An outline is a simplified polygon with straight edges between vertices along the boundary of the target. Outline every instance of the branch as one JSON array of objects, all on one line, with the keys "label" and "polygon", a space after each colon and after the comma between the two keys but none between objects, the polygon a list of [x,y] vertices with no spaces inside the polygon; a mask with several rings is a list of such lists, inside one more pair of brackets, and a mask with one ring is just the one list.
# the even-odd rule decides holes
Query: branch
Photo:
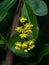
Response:
[{"label": "branch", "polygon": [[[21,0],[19,0],[19,1],[15,14],[13,21],[11,32],[10,39],[16,32],[15,31],[15,27],[19,25],[19,21],[20,13],[21,8],[20,10],[21,5],[20,7],[21,3]],[[6,65],[12,65],[13,59],[13,54],[12,53],[8,48],[6,58]]]}]

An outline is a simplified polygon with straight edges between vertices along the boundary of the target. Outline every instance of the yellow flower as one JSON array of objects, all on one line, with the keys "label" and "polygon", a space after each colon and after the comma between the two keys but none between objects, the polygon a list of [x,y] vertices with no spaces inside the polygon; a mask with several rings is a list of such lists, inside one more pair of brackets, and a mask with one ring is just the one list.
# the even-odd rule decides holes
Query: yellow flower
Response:
[{"label": "yellow flower", "polygon": [[20,50],[22,48],[20,48],[16,46],[15,49]]},{"label": "yellow flower", "polygon": [[32,40],[30,40],[28,41],[29,45],[31,45],[35,42]]},{"label": "yellow flower", "polygon": [[26,50],[25,48],[24,52],[28,52],[27,48]]},{"label": "yellow flower", "polygon": [[33,31],[29,29],[25,31],[27,32],[25,33],[31,34],[32,32]]},{"label": "yellow flower", "polygon": [[31,48],[28,48],[28,52],[30,49]]},{"label": "yellow flower", "polygon": [[32,49],[36,46],[34,45],[33,45],[29,48]]},{"label": "yellow flower", "polygon": [[22,48],[27,48],[28,46],[28,42],[25,41],[22,45]]},{"label": "yellow flower", "polygon": [[23,33],[19,35],[21,36],[20,37],[23,39],[27,37],[27,34]]},{"label": "yellow flower", "polygon": [[32,26],[33,28],[33,25],[29,23],[26,23],[25,25],[24,23],[25,29],[31,29]]},{"label": "yellow flower", "polygon": [[22,17],[20,17],[20,22],[23,23],[27,20],[26,18]]},{"label": "yellow flower", "polygon": [[22,33],[26,33],[26,32],[23,28]]},{"label": "yellow flower", "polygon": [[22,32],[23,28],[22,30],[22,25],[21,27],[17,27],[15,30],[18,32]]},{"label": "yellow flower", "polygon": [[35,47],[35,45],[32,45],[28,47],[28,51],[29,51]]},{"label": "yellow flower", "polygon": [[16,42],[15,44],[16,46],[15,47],[16,49],[20,49],[22,46],[21,42]]}]

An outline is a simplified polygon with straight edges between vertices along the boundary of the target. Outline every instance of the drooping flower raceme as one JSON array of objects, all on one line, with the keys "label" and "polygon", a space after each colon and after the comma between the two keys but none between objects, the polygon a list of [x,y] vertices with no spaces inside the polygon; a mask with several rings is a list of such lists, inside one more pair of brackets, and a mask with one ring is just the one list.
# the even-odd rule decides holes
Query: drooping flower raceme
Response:
[{"label": "drooping flower raceme", "polygon": [[34,42],[32,39],[26,41],[26,39],[29,37],[27,36],[33,33],[33,24],[25,22],[28,20],[26,18],[22,17],[20,17],[20,21],[21,25],[15,28],[17,29],[15,29],[19,34],[20,39],[21,39],[25,40],[23,42],[17,41],[15,44],[15,49],[19,50],[24,49],[24,52],[28,52],[29,51],[35,47]]}]

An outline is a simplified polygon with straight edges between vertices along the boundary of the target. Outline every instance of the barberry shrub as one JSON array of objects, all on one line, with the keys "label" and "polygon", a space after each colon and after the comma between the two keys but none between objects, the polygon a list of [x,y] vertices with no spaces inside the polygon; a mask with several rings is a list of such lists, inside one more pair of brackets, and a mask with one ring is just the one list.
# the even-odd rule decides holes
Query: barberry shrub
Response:
[{"label": "barberry shrub", "polygon": [[40,24],[37,22],[41,22],[39,21],[38,20],[39,17],[43,17],[48,14],[48,8],[45,2],[46,1],[40,0],[4,0],[0,1],[0,62],[1,60],[0,65],[24,65],[22,64],[31,65],[37,65],[35,64],[39,65],[39,63],[41,64],[44,57],[46,57],[46,59],[43,60],[47,60],[46,62],[47,64],[45,65],[49,65],[49,63],[47,59],[48,59],[46,56],[47,56],[49,57],[49,45],[46,41],[45,43],[45,40],[41,40],[41,35],[40,37],[41,33]]}]

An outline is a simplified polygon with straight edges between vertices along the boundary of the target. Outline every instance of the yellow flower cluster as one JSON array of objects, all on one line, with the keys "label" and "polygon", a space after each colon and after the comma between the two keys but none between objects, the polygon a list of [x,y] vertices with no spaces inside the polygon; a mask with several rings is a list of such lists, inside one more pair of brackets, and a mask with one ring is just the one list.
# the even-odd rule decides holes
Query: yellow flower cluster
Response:
[{"label": "yellow flower cluster", "polygon": [[[17,27],[16,28],[15,30],[19,33],[21,33],[19,35],[21,39],[25,39],[29,36],[28,35],[32,34],[33,30],[32,32],[33,26],[34,25],[30,23],[26,23],[27,19],[23,17],[20,17],[20,20],[21,26]],[[22,43],[17,41],[15,44],[16,45],[15,48],[19,50],[22,49],[24,49],[24,52],[27,52],[35,47],[34,42],[33,40],[27,40],[29,41],[25,41]]]},{"label": "yellow flower cluster", "polygon": [[15,30],[21,34],[19,35],[21,39],[27,38],[28,34],[31,34],[32,33],[32,29],[33,25],[31,23],[23,23],[25,22],[27,21],[27,19],[22,17],[20,17],[20,23],[22,23],[24,24],[22,26],[16,27],[16,29]]},{"label": "yellow flower cluster", "polygon": [[26,41],[22,43],[21,42],[17,42],[15,43],[16,47],[14,47],[18,50],[24,49],[24,52],[28,52],[29,51],[35,47],[34,42],[35,41],[30,40],[28,41]]}]

